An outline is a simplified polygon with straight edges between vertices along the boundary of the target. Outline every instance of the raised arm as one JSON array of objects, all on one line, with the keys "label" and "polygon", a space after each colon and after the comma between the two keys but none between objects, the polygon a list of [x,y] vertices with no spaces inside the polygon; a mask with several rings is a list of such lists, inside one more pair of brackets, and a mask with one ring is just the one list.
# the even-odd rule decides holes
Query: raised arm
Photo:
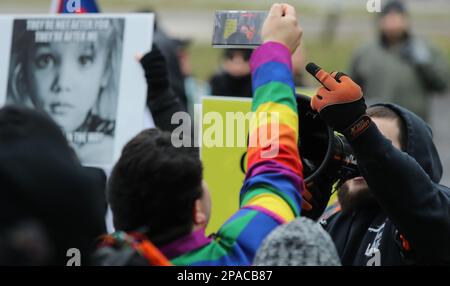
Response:
[{"label": "raised arm", "polygon": [[170,87],[166,60],[157,46],[153,45],[152,50],[140,59],[140,62],[144,70],[148,88],[147,101],[147,105],[152,114],[156,127],[164,131],[172,131],[178,126],[170,123],[173,115],[178,112],[186,112],[186,109],[179,99],[174,93]]},{"label": "raised arm", "polygon": [[299,216],[301,207],[303,184],[302,166],[297,148],[298,132],[298,120],[292,72],[291,54],[299,45],[302,32],[297,23],[294,9],[290,6],[283,4],[274,4],[263,27],[263,45],[254,52],[251,59],[254,98],[252,107],[254,115],[250,122],[248,156],[248,170],[240,195],[240,209],[221,228],[217,234],[217,242],[226,250],[216,262],[234,265],[250,265],[257,250],[267,235],[276,227]]},{"label": "raised arm", "polygon": [[[297,146],[298,138],[298,118],[292,71],[291,53],[298,47],[302,31],[298,26],[294,10],[291,6],[274,5],[263,28],[264,45],[255,51],[251,59],[251,65],[253,84],[253,99],[252,110],[254,114],[250,123],[248,155],[248,169],[245,182],[241,192],[241,207],[258,210],[276,218],[281,223],[291,220],[300,215],[301,193],[303,189],[303,180],[302,167]],[[268,135],[268,141],[264,143],[265,135]]]},{"label": "raised arm", "polygon": [[371,191],[383,209],[402,235],[409,243],[411,248],[417,255],[419,261],[431,263],[450,263],[450,247],[448,242],[450,238],[450,190],[435,183],[414,158],[394,147],[391,141],[385,138],[374,123],[366,114],[366,108],[361,89],[350,78],[345,75],[339,78],[339,73],[330,75],[316,67],[316,76],[324,85],[313,99],[312,104],[313,109],[319,111],[323,119],[330,125],[347,137],[355,153],[361,173],[366,180]]}]

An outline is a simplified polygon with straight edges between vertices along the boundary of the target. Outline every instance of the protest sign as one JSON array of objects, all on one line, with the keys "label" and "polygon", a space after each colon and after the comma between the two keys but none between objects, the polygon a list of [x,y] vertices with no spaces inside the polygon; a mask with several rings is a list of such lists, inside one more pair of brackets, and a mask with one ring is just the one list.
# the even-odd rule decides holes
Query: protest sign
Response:
[{"label": "protest sign", "polygon": [[[204,178],[211,194],[212,206],[211,220],[208,226],[207,233],[216,232],[225,221],[239,209],[239,193],[244,180],[244,173],[241,167],[241,161],[245,160],[246,146],[246,142],[243,146],[227,147],[225,135],[223,137],[222,147],[210,146],[207,144],[202,144],[201,153],[201,157],[204,168]],[[203,119],[209,113],[218,113],[224,120],[228,114],[234,114],[239,112],[245,114],[251,111],[251,99],[231,97],[230,98],[213,96],[215,97],[204,97],[202,103],[202,115]],[[243,133],[245,137],[248,132],[248,122],[246,122],[244,131],[234,128],[233,135],[237,143],[238,132]],[[207,124],[205,120],[202,120],[202,135],[212,124]],[[223,126],[223,130],[230,129],[229,122],[222,120]],[[233,120],[233,126],[236,127],[236,122]]]},{"label": "protest sign", "polygon": [[[201,126],[202,132],[201,157],[204,169],[204,177],[211,195],[212,205],[211,219],[207,229],[207,234],[217,232],[222,225],[239,209],[239,196],[240,190],[244,181],[247,162],[246,161],[248,130],[252,101],[248,98],[209,96],[202,99],[202,115]],[[310,96],[315,93],[315,89],[307,89],[303,88],[297,92]],[[220,135],[220,142],[214,140],[216,144],[213,147],[210,143],[204,142]],[[219,125],[221,125],[222,134],[218,134],[217,128],[218,120],[208,120],[208,117],[217,119],[221,118]],[[337,202],[336,192],[330,200],[328,204],[330,206]],[[244,144],[238,143],[243,135],[245,137]],[[210,129],[216,129],[215,134],[211,134]],[[237,127],[241,125],[242,128]]]},{"label": "protest sign", "polygon": [[13,104],[34,108],[46,112],[64,131],[68,140],[84,165],[108,168],[118,159],[122,148],[126,142],[143,129],[145,102],[147,88],[142,69],[135,58],[136,54],[147,52],[151,46],[153,34],[153,23],[154,19],[152,14],[102,15],[34,15],[0,16],[0,23],[0,53],[5,56],[0,58],[0,105]]}]

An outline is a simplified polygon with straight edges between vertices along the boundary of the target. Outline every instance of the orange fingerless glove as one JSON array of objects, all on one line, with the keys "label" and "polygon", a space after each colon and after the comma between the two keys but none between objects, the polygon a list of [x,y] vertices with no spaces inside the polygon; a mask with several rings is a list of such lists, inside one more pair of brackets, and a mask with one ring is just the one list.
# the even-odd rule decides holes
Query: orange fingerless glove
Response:
[{"label": "orange fingerless glove", "polygon": [[312,109],[318,112],[327,125],[346,136],[348,140],[352,140],[367,129],[370,124],[370,119],[366,114],[366,105],[361,88],[346,75],[340,72],[336,72],[329,74],[314,63],[311,63],[306,66],[307,71],[313,75],[324,87],[319,88],[316,94],[311,101],[311,105]]}]

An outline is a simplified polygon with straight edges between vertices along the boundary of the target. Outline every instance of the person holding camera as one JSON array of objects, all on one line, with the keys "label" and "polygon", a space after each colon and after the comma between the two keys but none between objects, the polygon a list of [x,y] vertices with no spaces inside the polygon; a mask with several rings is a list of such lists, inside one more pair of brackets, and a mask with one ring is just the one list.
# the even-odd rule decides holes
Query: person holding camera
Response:
[{"label": "person holding camera", "polygon": [[[321,222],[334,240],[343,265],[405,265],[428,264],[450,264],[450,189],[439,184],[442,176],[442,167],[438,153],[432,139],[432,132],[429,126],[415,114],[395,104],[380,104],[366,108],[362,90],[351,78],[341,73],[329,74],[315,65],[310,63],[308,69],[323,85],[312,99],[311,106],[328,125],[345,136],[353,150],[361,176],[346,181],[340,189],[338,195],[341,209],[324,218]],[[313,196],[307,199],[313,210],[305,211],[305,215],[317,219],[330,197],[332,186],[332,182],[323,182],[308,190]]]},{"label": "person holding camera", "polygon": [[273,130],[272,125],[277,124],[279,131],[267,144],[279,146],[278,153],[266,154],[268,146],[256,140],[257,144],[248,148],[248,170],[240,195],[240,209],[211,237],[204,236],[210,214],[211,202],[207,187],[202,178],[202,165],[195,148],[185,147],[176,148],[172,143],[170,134],[156,129],[143,131],[125,146],[109,180],[108,198],[117,232],[105,238],[105,242],[97,253],[97,263],[101,265],[153,265],[142,245],[154,244],[173,265],[250,265],[263,239],[276,227],[300,215],[303,186],[303,171],[297,146],[298,136],[298,117],[294,91],[291,56],[300,43],[302,31],[298,24],[294,8],[285,4],[273,4],[263,29],[264,44],[253,53],[251,64],[254,86],[253,110],[257,116],[263,113],[279,113],[278,121],[251,122],[250,140],[257,138],[264,128]]}]

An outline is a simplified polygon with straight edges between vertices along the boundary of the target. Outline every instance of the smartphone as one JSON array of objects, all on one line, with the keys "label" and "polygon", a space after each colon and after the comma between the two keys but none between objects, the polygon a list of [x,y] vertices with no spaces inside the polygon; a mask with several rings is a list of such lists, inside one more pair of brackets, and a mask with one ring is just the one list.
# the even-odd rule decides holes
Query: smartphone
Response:
[{"label": "smartphone", "polygon": [[216,48],[244,48],[252,49],[257,47],[262,44],[261,30],[264,22],[267,16],[268,12],[264,11],[226,11],[222,10],[220,11],[216,11],[215,16],[212,45]]}]

